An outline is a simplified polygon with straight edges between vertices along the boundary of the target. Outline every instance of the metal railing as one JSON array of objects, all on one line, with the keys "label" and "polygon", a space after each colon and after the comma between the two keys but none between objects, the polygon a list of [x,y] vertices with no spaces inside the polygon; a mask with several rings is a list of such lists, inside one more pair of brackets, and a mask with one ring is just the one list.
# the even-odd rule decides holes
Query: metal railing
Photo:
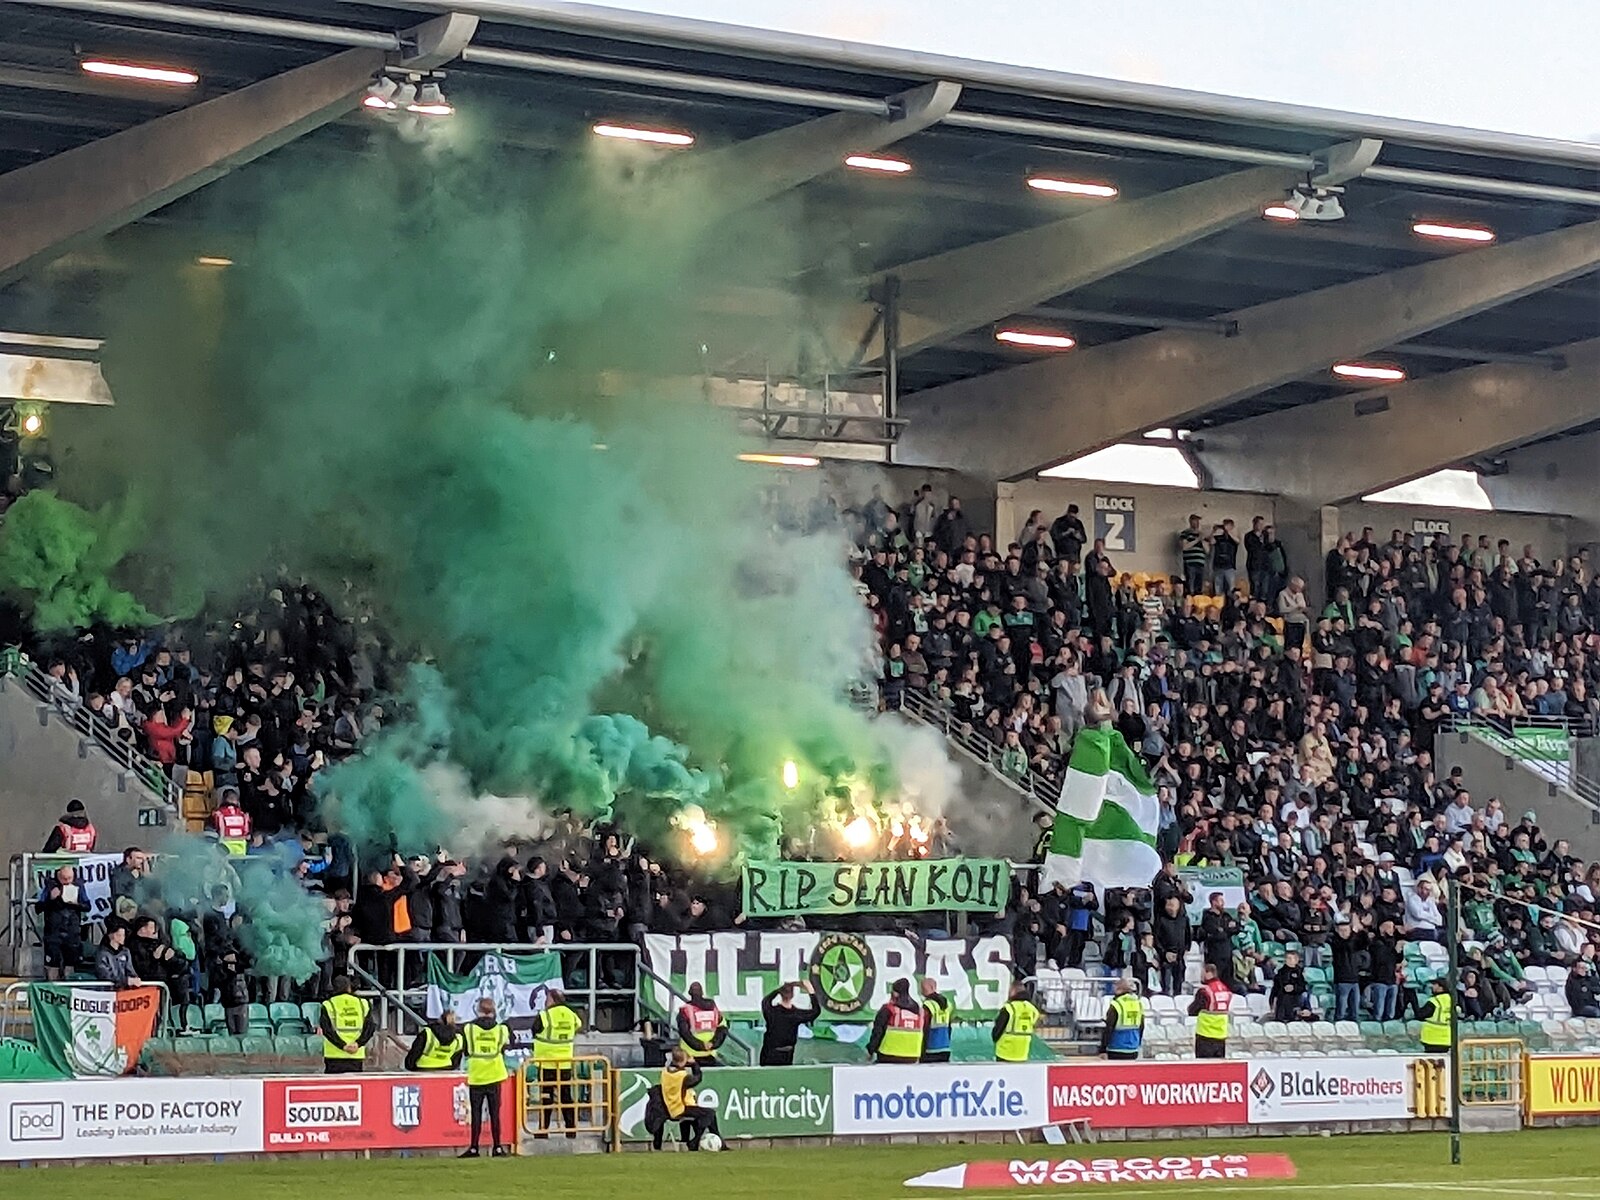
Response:
[{"label": "metal railing", "polygon": [[1059,801],[1060,787],[1029,767],[1020,777],[1000,770],[998,748],[976,731],[970,722],[962,720],[929,699],[925,693],[907,688],[904,693],[899,711],[918,722],[940,730],[957,750],[983,768],[992,776],[1039,806],[1042,810],[1053,813]]},{"label": "metal railing", "polygon": [[437,954],[441,966],[451,974],[464,974],[487,954],[528,956],[558,953],[562,961],[561,984],[569,1005],[580,1013],[591,1030],[596,1026],[596,1013],[603,1007],[627,1011],[629,1029],[639,1024],[639,986],[641,962],[639,947],[631,943],[560,944],[474,943],[400,943],[381,946],[362,943],[350,948],[350,972],[357,994],[373,1001],[379,1030],[397,1037],[412,1037],[427,1020],[428,963]]},{"label": "metal railing", "polygon": [[1450,730],[1474,737],[1521,764],[1600,814],[1600,779],[1589,778],[1579,770],[1579,741],[1589,741],[1593,735],[1586,722],[1575,722],[1563,717],[1537,716],[1503,717],[1472,713],[1452,718]]},{"label": "metal railing", "polygon": [[523,1133],[536,1138],[564,1134],[609,1135],[613,1124],[613,1073],[611,1061],[603,1055],[579,1056],[562,1063],[526,1063],[518,1073],[518,1113]]},{"label": "metal railing", "polygon": [[181,810],[181,790],[169,777],[161,765],[116,735],[115,727],[87,707],[82,700],[61,687],[16,647],[0,648],[0,690],[13,678],[44,706],[40,711],[42,724],[52,713],[77,734],[91,742],[112,761],[119,770],[162,800],[175,811]]}]

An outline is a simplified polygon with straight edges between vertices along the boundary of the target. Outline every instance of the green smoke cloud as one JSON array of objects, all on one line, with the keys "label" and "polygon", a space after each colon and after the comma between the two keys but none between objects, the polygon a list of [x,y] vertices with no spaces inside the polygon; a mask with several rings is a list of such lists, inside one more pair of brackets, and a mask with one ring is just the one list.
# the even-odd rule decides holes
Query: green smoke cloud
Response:
[{"label": "green smoke cloud", "polygon": [[[684,803],[699,803],[743,853],[772,854],[784,828],[802,829],[855,778],[889,789],[924,748],[851,710],[843,694],[865,659],[869,629],[841,566],[838,536],[778,531],[765,502],[771,474],[737,461],[738,435],[671,366],[706,335],[695,301],[736,262],[741,276],[791,274],[792,211],[740,222],[761,235],[746,247],[703,237],[718,181],[680,178],[657,204],[636,165],[585,159],[578,168],[530,168],[485,145],[428,156],[381,136],[356,158],[296,146],[220,185],[211,199],[250,240],[225,278],[140,272],[114,312],[104,366],[118,403],[101,431],[81,431],[65,476],[126,482],[144,496],[152,580],[225,594],[271,563],[370,598],[392,639],[428,662],[406,688],[403,720],[323,781],[328,813],[357,840],[412,846],[519,834],[515,805],[470,805],[482,796],[519,798],[528,810],[568,808],[663,834]],[[120,465],[154,456],[186,464],[182,471],[130,479]],[[802,786],[783,788],[782,762],[801,762]]]},{"label": "green smoke cloud", "polygon": [[161,844],[152,874],[146,876],[143,899],[160,899],[170,912],[190,911],[202,916],[211,909],[215,887],[226,887],[244,921],[237,931],[240,943],[250,959],[250,974],[262,976],[285,976],[302,983],[317,972],[322,950],[325,905],[293,876],[287,847],[276,847],[242,860],[230,857],[217,842],[181,833]]},{"label": "green smoke cloud", "polygon": [[124,558],[134,537],[134,522],[110,507],[94,513],[43,490],[27,494],[11,506],[0,526],[0,591],[21,605],[36,629],[46,632],[81,629],[100,621],[115,626],[141,626],[153,624],[159,619],[111,581],[110,574]]}]

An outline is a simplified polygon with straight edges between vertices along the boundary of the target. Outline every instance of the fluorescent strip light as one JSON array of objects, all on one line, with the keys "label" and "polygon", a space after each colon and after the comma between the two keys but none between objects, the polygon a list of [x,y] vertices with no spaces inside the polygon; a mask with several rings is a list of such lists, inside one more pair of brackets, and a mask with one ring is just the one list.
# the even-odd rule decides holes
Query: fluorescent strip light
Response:
[{"label": "fluorescent strip light", "polygon": [[1109,184],[1045,177],[1028,177],[1027,184],[1030,188],[1046,192],[1067,194],[1086,197],[1107,199],[1119,196],[1119,188]]},{"label": "fluorescent strip light", "polygon": [[196,84],[199,80],[198,74],[183,70],[101,60],[86,60],[80,63],[82,70],[91,74],[173,85],[188,86]]},{"label": "fluorescent strip light", "polygon": [[1404,369],[1394,366],[1348,362],[1334,364],[1331,371],[1334,375],[1344,378],[1370,381],[1397,382],[1404,380],[1406,376]]},{"label": "fluorescent strip light", "polygon": [[810,468],[818,467],[821,461],[818,457],[806,455],[793,455],[762,453],[743,453],[738,455],[739,461],[769,465]]},{"label": "fluorescent strip light", "polygon": [[379,95],[369,94],[361,101],[364,107],[377,110],[391,110],[397,107],[394,103]]},{"label": "fluorescent strip light", "polygon": [[996,340],[1004,343],[1026,347],[1056,350],[1065,350],[1073,348],[1076,344],[1075,339],[1067,335],[1032,332],[1004,328],[995,334]]},{"label": "fluorescent strip light", "polygon": [[615,125],[606,123],[600,123],[593,126],[593,131],[596,135],[609,138],[643,142],[654,144],[679,147],[686,147],[694,144],[695,138],[691,135],[668,131]]},{"label": "fluorescent strip light", "polygon": [[407,111],[415,114],[437,116],[446,116],[453,115],[455,110],[451,105],[442,102],[431,104],[412,104],[407,106]]},{"label": "fluorescent strip light", "polygon": [[233,259],[224,256],[202,255],[195,260],[198,265],[209,267],[227,267],[233,265]]},{"label": "fluorescent strip light", "polygon": [[1273,204],[1264,208],[1261,215],[1266,219],[1283,222],[1292,222],[1300,220],[1300,214],[1293,208],[1285,204]]},{"label": "fluorescent strip light", "polygon": [[1413,232],[1420,236],[1436,239],[1480,243],[1494,242],[1496,236],[1495,232],[1489,228],[1458,226],[1433,222],[1417,222],[1412,225]]},{"label": "fluorescent strip light", "polygon": [[903,174],[912,170],[911,164],[903,160],[863,155],[850,155],[844,161],[847,166],[855,169],[894,174]]}]

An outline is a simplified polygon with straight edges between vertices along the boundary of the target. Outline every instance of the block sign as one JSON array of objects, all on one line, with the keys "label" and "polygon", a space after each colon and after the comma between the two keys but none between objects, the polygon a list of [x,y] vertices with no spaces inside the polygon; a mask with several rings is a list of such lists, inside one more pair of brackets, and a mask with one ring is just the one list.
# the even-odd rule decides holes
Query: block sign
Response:
[{"label": "block sign", "polygon": [[1103,539],[1107,552],[1133,552],[1137,550],[1136,531],[1136,508],[1135,497],[1129,496],[1095,495],[1093,499],[1093,536],[1097,539]]}]

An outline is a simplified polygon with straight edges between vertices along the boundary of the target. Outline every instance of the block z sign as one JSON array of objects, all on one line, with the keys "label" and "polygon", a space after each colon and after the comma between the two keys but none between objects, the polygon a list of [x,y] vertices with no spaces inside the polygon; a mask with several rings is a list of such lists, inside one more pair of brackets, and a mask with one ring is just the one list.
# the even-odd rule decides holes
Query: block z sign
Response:
[{"label": "block z sign", "polygon": [[1107,552],[1133,552],[1137,550],[1136,538],[1135,499],[1130,496],[1095,495],[1093,499],[1093,537],[1103,541]]}]

